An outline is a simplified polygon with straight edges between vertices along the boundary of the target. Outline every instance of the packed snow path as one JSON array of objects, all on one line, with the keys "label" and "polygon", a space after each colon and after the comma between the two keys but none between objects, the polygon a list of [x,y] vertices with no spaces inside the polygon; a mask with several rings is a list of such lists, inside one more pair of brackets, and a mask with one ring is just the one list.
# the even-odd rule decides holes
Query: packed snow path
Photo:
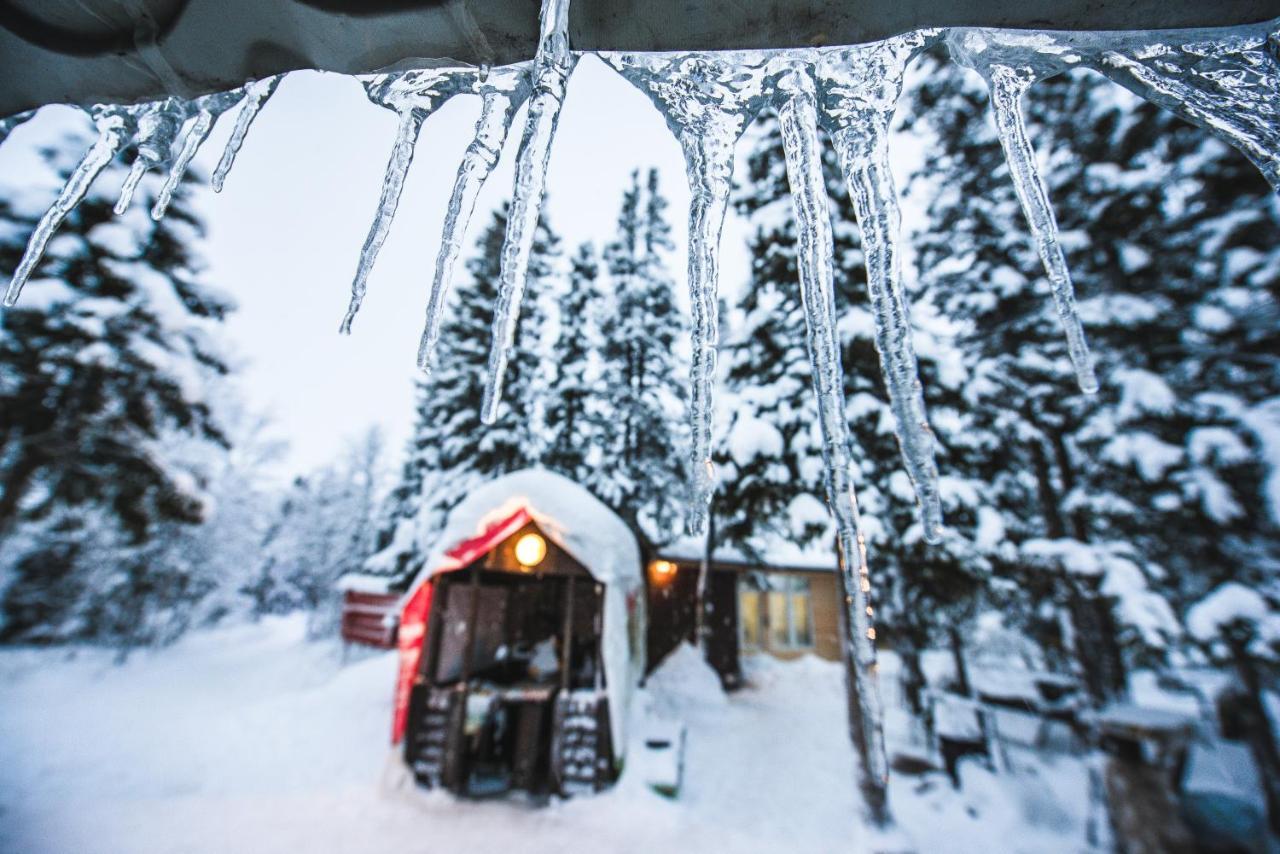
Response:
[{"label": "packed snow path", "polygon": [[[696,656],[670,661],[649,684],[649,703],[681,715],[690,729],[684,789],[677,801],[664,800],[630,777],[605,794],[534,808],[521,801],[464,802],[406,784],[386,747],[395,656],[384,654],[341,667],[335,644],[303,642],[301,621],[290,619],[193,635],[168,651],[138,654],[118,668],[103,651],[7,650],[0,660],[0,852],[347,852],[715,852],[846,852],[863,850],[844,722],[843,671],[837,664],[810,659],[788,664],[762,662],[749,673],[752,685],[726,699]],[[895,778],[890,801],[920,851],[1068,851],[1082,848],[1077,804],[1083,783],[1070,765],[1040,777],[998,778],[966,765],[965,792],[955,795],[938,776]]]}]

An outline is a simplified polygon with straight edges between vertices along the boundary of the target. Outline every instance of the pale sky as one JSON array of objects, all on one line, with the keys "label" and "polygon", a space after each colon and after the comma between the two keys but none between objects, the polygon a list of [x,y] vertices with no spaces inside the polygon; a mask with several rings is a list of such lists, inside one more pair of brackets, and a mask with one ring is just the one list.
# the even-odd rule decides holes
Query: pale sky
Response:
[{"label": "pale sky", "polygon": [[[221,194],[202,192],[196,202],[209,230],[204,252],[210,282],[234,295],[240,305],[225,326],[245,366],[239,384],[253,407],[268,412],[291,448],[280,475],[324,464],[350,439],[375,424],[383,426],[392,454],[398,454],[409,433],[414,360],[445,208],[458,163],[480,110],[478,97],[455,97],[426,122],[393,228],[370,279],[368,295],[350,338],[337,334],[358,255],[372,217],[396,123],[394,114],[368,102],[356,78],[300,71],[288,76],[258,117]],[[688,195],[680,149],[649,100],[595,58],[586,56],[572,78],[551,157],[547,211],[569,254],[584,239],[602,243],[611,237],[621,196],[633,169],[657,166],[669,202],[676,248],[671,258],[672,274],[683,291]],[[518,113],[503,157],[481,196],[465,244],[470,247],[494,208],[510,194],[514,160],[525,113]],[[749,272],[746,224],[730,212],[722,245],[722,292],[731,298],[740,292]],[[41,127],[75,116],[59,107],[13,133],[0,159],[0,171],[25,168]],[[235,110],[223,117],[196,160],[206,175],[213,170],[234,121]],[[741,168],[746,143],[738,147]]]}]

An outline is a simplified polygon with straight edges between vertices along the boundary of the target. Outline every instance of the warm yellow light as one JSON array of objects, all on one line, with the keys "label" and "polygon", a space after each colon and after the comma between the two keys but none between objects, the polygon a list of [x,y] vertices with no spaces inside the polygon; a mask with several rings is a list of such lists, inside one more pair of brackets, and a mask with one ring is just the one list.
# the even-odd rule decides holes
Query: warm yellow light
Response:
[{"label": "warm yellow light", "polygon": [[536,566],[545,558],[547,551],[546,541],[537,533],[530,532],[523,535],[516,542],[514,550],[517,561],[523,566],[528,567]]},{"label": "warm yellow light", "polygon": [[660,583],[664,583],[672,578],[676,573],[678,568],[676,564],[670,561],[662,560],[657,560],[651,566],[651,574],[655,582]]}]

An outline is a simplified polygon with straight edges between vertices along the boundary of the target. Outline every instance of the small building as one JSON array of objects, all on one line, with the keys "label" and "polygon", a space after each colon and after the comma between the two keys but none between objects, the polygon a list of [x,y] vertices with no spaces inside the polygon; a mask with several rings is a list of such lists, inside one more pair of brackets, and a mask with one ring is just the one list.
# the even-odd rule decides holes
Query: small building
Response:
[{"label": "small building", "polygon": [[[405,525],[362,572],[344,577],[343,638],[351,643],[400,650],[392,742],[402,746],[405,761],[421,784],[477,797],[517,789],[540,794],[596,790],[610,783],[622,761],[632,688],[681,643],[695,640],[702,543],[688,538],[655,549],[584,488],[562,477],[542,470],[526,470],[495,479],[465,496],[430,542],[411,544]],[[706,658],[730,690],[742,682],[744,657],[767,655],[788,659],[810,654],[838,661],[843,633],[834,554],[782,545],[764,551],[772,562],[765,565],[729,548],[718,549],[707,569],[704,636]],[[402,556],[415,552],[429,555],[415,574],[405,573]]]},{"label": "small building", "polygon": [[644,674],[645,609],[642,555],[629,527],[582,487],[547,471],[527,470],[496,479],[471,492],[450,513],[443,531],[435,537],[425,564],[402,597],[396,639],[400,660],[393,724],[393,743],[402,744],[404,760],[421,784],[475,797],[520,790],[537,795],[598,790],[612,782],[624,758],[631,695]]},{"label": "small building", "polygon": [[[718,548],[708,565],[705,627],[707,659],[729,689],[741,683],[743,658],[762,654],[788,660],[809,654],[830,660],[840,660],[843,634],[835,550],[798,549],[787,543],[763,550],[767,563],[728,547]],[[705,549],[702,542],[685,537],[657,550],[648,568],[649,661],[660,662],[680,641],[694,640],[698,581]]]}]

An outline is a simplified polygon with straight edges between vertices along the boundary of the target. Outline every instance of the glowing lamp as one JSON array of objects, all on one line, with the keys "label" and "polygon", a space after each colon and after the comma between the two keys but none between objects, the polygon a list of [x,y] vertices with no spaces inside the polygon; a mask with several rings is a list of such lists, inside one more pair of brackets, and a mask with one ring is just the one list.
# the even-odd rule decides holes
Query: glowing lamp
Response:
[{"label": "glowing lamp", "polygon": [[547,545],[543,537],[536,533],[530,532],[520,537],[515,544],[514,551],[517,560],[523,567],[533,567],[542,562],[547,552]]},{"label": "glowing lamp", "polygon": [[652,577],[655,583],[665,583],[675,576],[678,568],[676,564],[670,561],[664,560],[659,560],[652,563],[650,569]]}]

